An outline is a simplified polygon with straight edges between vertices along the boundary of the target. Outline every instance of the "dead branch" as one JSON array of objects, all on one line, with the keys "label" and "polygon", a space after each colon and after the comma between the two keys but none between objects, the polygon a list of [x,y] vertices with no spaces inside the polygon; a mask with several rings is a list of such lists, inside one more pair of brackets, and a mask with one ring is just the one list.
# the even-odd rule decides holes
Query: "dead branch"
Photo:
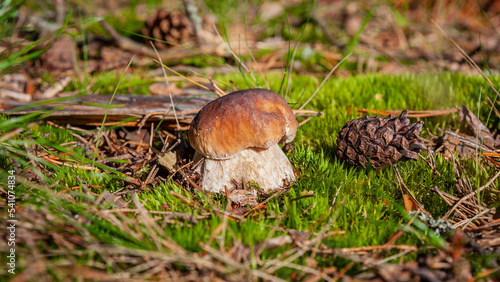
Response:
[{"label": "dead branch", "polygon": [[122,36],[110,25],[105,21],[101,19],[100,23],[121,49],[142,54],[152,58],[156,58],[159,56],[163,61],[167,61],[170,63],[177,62],[183,59],[201,55],[206,55],[222,57],[229,55],[229,53],[224,44],[214,45],[201,45],[196,47],[196,49],[184,47],[172,48],[168,50],[158,52],[157,56],[153,49],[152,49],[147,46]]}]

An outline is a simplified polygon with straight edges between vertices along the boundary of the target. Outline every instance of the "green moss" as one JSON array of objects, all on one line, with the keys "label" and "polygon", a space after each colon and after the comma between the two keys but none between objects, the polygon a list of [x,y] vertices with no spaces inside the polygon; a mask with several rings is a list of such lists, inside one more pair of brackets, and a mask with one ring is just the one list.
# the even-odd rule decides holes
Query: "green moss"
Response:
[{"label": "green moss", "polygon": [[[482,78],[448,73],[394,76],[372,75],[330,79],[306,107],[324,113],[299,128],[294,144],[296,149],[287,155],[300,174],[299,180],[292,186],[288,194],[277,197],[268,202],[265,214],[249,217],[246,221],[239,223],[228,220],[223,246],[228,247],[237,242],[252,246],[268,237],[271,227],[276,225],[279,220],[270,215],[283,215],[279,226],[309,232],[319,232],[330,222],[328,231],[341,230],[346,232],[326,239],[322,242],[329,247],[352,247],[383,244],[396,232],[401,229],[405,230],[404,235],[398,239],[397,244],[427,245],[435,246],[440,244],[440,239],[425,229],[404,227],[408,222],[394,169],[390,167],[380,171],[350,167],[335,156],[337,133],[348,120],[358,116],[354,113],[348,113],[347,108],[431,110],[453,108],[466,104],[484,120],[488,115],[488,108],[481,103],[477,103],[479,96],[494,98],[494,94],[487,86]],[[447,193],[455,194],[455,177],[453,164],[441,155],[436,155],[436,168],[442,174],[438,178],[422,160],[397,164],[406,184],[421,204],[435,217],[442,217],[450,207],[430,189],[436,186]],[[97,216],[92,206],[85,204],[85,196],[78,191],[71,194],[77,198],[82,197],[81,203],[70,203],[61,199],[49,200],[73,213],[88,219],[90,223],[81,226],[102,243],[138,249],[155,250],[156,246],[150,236],[141,240],[119,229],[116,225]],[[170,211],[198,215],[205,211],[190,206],[168,192],[172,191],[200,203],[210,211],[212,205],[219,205],[219,209],[225,209],[225,199],[211,200],[196,192],[194,196],[169,181],[147,189],[138,196],[147,210],[164,211],[167,205]],[[182,221],[168,225],[163,229],[167,236],[188,251],[201,252],[199,242],[207,242],[224,219],[214,213],[195,224]],[[55,168],[47,165],[58,188],[50,188],[55,191],[79,185],[76,174],[90,185],[99,185],[109,191],[121,190],[126,185],[117,174],[109,173],[97,173],[65,167]],[[57,144],[74,140],[69,131],[44,124],[32,128],[29,138],[47,147],[57,148]],[[321,79],[294,74],[291,91],[286,97],[293,107],[297,108],[308,99],[317,88]],[[473,160],[461,161],[473,186],[484,184],[496,171],[487,165],[484,171],[475,169],[477,165]],[[457,115],[423,119],[426,127],[434,134],[438,134],[437,127],[457,127]],[[119,78],[114,74],[99,75],[94,91],[106,93]],[[215,76],[220,83],[234,82],[237,87],[245,88],[248,82],[240,75]],[[349,262],[342,259],[328,259],[316,256],[320,267],[344,267]],[[259,85],[265,85],[264,81],[268,80],[273,90],[280,89],[282,74],[256,78]],[[43,205],[32,198],[38,190],[26,188],[23,205]],[[124,89],[134,89],[139,92],[144,82],[132,75]],[[264,251],[262,258],[266,260],[279,256],[286,248]],[[81,161],[83,150],[75,149],[74,153],[63,157]],[[14,154],[4,152],[0,160],[7,168]],[[276,274],[284,278],[289,277],[291,270],[283,267]],[[132,228],[148,234],[147,228],[141,225]],[[313,197],[294,200],[304,194],[311,192]],[[66,218],[64,212],[54,208],[54,214],[62,213],[61,218]],[[361,268],[356,266],[351,269],[351,273],[359,272]],[[299,258],[294,263],[305,264],[304,258]],[[101,189],[89,188],[96,193],[102,193]],[[492,117],[490,123],[498,122],[498,117]],[[214,239],[212,246],[216,247],[219,241]],[[131,214],[126,217],[132,220],[136,217]],[[37,194],[37,198],[51,197]],[[19,136],[16,141],[22,141],[24,136]],[[413,254],[406,259],[416,259]],[[11,145],[23,149],[11,141]],[[274,236],[284,234],[277,231]],[[97,259],[89,255],[88,260]],[[486,257],[481,263],[487,263]],[[3,148],[9,144],[2,143]]]}]

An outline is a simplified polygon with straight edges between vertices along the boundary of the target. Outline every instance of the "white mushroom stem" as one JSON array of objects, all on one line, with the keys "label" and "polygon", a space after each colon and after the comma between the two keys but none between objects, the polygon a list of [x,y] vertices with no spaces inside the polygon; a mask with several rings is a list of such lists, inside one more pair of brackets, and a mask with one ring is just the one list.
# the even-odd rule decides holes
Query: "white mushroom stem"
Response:
[{"label": "white mushroom stem", "polygon": [[202,189],[212,192],[223,192],[225,187],[230,190],[234,185],[231,180],[235,180],[238,183],[242,183],[246,186],[254,182],[266,193],[272,190],[284,187],[284,181],[291,182],[295,181],[295,178],[292,166],[290,162],[279,146],[275,144],[266,149],[251,148],[243,150],[232,158],[223,160],[207,159],[197,168],[198,172],[203,176]]}]

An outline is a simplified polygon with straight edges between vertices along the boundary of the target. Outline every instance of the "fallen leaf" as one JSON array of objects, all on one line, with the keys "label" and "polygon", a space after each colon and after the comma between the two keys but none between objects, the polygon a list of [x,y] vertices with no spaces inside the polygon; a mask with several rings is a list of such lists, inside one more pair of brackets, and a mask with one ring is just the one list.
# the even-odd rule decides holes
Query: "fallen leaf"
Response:
[{"label": "fallen leaf", "polygon": [[410,195],[404,193],[403,198],[405,210],[406,212],[413,211],[417,211],[418,209],[418,203],[417,203],[412,199]]}]

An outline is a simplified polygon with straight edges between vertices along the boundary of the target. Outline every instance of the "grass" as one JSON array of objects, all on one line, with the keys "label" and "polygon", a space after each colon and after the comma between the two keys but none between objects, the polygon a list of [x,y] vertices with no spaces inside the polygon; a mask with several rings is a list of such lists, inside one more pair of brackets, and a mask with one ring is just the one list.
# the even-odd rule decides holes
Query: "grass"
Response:
[{"label": "grass", "polygon": [[[345,234],[335,235],[322,241],[326,246],[338,248],[383,244],[409,221],[404,209],[394,170],[389,168],[380,172],[349,167],[335,156],[337,133],[348,120],[357,116],[347,113],[346,108],[402,109],[407,108],[418,110],[448,108],[468,104],[475,113],[479,91],[483,88],[483,95],[493,97],[482,78],[448,73],[396,76],[366,75],[328,81],[308,107],[323,112],[322,116],[314,118],[299,129],[294,144],[296,149],[287,155],[301,175],[288,194],[273,199],[269,202],[265,213],[252,216],[243,222],[228,221],[225,239],[222,244],[226,249],[239,242],[247,246],[253,246],[267,238],[273,226],[309,232],[319,232],[333,218],[332,224],[327,231],[345,231]],[[56,217],[50,223],[60,232],[86,237],[92,242],[135,249],[156,250],[157,246],[144,225],[133,225],[138,219],[132,214],[119,216],[119,222],[130,222],[126,228],[99,214],[109,209],[109,205],[92,205],[95,198],[78,191],[70,192],[71,200],[54,194],[81,183],[75,176],[85,180],[88,185],[98,185],[111,192],[124,188],[121,176],[110,173],[99,173],[65,167],[56,167],[42,162],[52,173],[46,187],[20,182],[17,189],[18,205],[24,208],[42,209]],[[433,216],[440,218],[449,208],[430,188],[435,186],[454,195],[455,176],[452,163],[437,155],[436,161],[441,177],[434,177],[432,171],[423,161],[402,163],[398,166],[409,188]],[[0,165],[8,170],[15,168],[11,160],[28,157],[16,156],[10,148],[24,149],[23,144],[41,144],[47,148],[58,148],[57,144],[76,140],[68,130],[55,128],[45,123],[31,127],[24,133],[2,143]],[[202,252],[199,242],[208,242],[224,219],[212,212],[208,218],[199,220],[197,224],[177,222],[168,225],[161,231],[188,252]],[[168,192],[173,191],[191,200],[191,195],[175,184],[167,182],[148,188],[137,196],[147,210],[164,211],[164,204],[168,205],[170,211],[201,215],[205,211],[187,205]],[[315,90],[317,81],[309,77],[295,74],[289,101],[297,107]],[[437,242],[425,231],[415,227],[398,239],[397,244],[420,245],[433,245]],[[476,177],[476,161],[462,161],[474,186],[484,184],[496,171],[487,165]],[[456,127],[455,117],[426,118],[424,127],[437,134],[437,127]],[[317,258],[321,267],[345,267],[349,260]],[[232,81],[237,85],[245,85],[245,81],[234,75],[215,77],[222,82]],[[87,163],[84,151],[78,149],[69,157],[81,164]],[[45,239],[36,248],[42,254],[57,247]],[[279,248],[263,252],[262,259],[273,259],[286,249]],[[97,253],[78,258],[78,263],[85,265],[93,260],[102,261]],[[32,251],[27,243],[19,243],[17,252],[20,258]],[[275,272],[279,277],[288,278],[294,270],[285,267]],[[279,87],[281,76],[268,76],[272,88]],[[314,193],[314,197],[292,200],[310,191]],[[480,118],[488,115],[487,107],[481,107]],[[84,220],[78,224],[71,218],[77,215]],[[28,266],[21,259],[18,272]],[[303,257],[295,260],[296,264],[306,264]],[[355,273],[361,269],[357,265],[348,273]],[[209,206],[202,196],[195,193],[196,197]],[[6,170],[1,170],[2,181],[6,179]],[[377,93],[383,94],[381,101],[374,98]],[[93,192],[100,194],[104,190],[89,188]],[[72,226],[72,231],[63,230],[65,225]],[[3,135],[16,126],[3,129]],[[218,209],[225,209],[223,198]],[[28,124],[32,119],[24,119],[22,124]],[[277,230],[273,236],[286,234]],[[57,155],[66,151],[59,147]],[[212,241],[212,247],[218,248],[216,241]],[[409,255],[406,259],[414,259],[416,255]],[[332,206],[338,188],[338,197]],[[116,271],[110,266],[107,271]],[[134,232],[126,232],[130,227]],[[4,123],[8,118],[2,117]]]},{"label": "grass", "polygon": [[[82,146],[60,145],[80,140],[74,135],[82,133],[42,123],[43,114],[16,118],[0,116],[0,185],[4,189],[10,170],[16,170],[16,212],[19,219],[16,252],[18,259],[16,271],[30,273],[39,259],[44,259],[43,276],[58,280],[73,276],[62,271],[65,265],[89,266],[109,274],[138,273],[145,276],[145,271],[133,268],[140,265],[134,261],[119,261],[119,254],[137,253],[152,258],[171,255],[174,249],[167,241],[171,241],[188,252],[184,258],[200,259],[208,254],[204,242],[214,249],[226,252],[233,247],[253,248],[265,239],[290,234],[282,230],[294,230],[313,233],[344,231],[324,238],[321,242],[328,248],[343,248],[382,245],[400,230],[405,231],[395,244],[439,248],[443,243],[442,239],[424,226],[410,223],[411,218],[405,211],[395,172],[391,167],[379,172],[369,169],[357,169],[349,166],[335,156],[337,134],[347,121],[358,116],[346,108],[433,110],[455,108],[465,104],[484,121],[488,119],[487,128],[498,128],[499,119],[491,115],[490,108],[484,98],[496,95],[481,77],[446,72],[402,75],[360,75],[347,78],[330,78],[307,107],[324,113],[299,128],[294,144],[296,148],[287,155],[301,176],[288,192],[270,200],[264,213],[253,213],[240,223],[220,215],[220,211],[228,207],[224,197],[204,195],[198,192],[191,193],[169,181],[146,187],[144,191],[130,190],[125,175],[96,164],[101,172],[56,165],[47,160],[34,158],[28,148],[34,148],[82,166],[92,164],[93,153]],[[449,208],[430,188],[436,186],[454,196],[456,179],[453,163],[437,154],[436,163],[440,178],[421,160],[397,164],[402,177],[419,202],[436,218],[443,216]],[[120,93],[147,94],[150,80],[140,73],[128,73],[126,80],[119,84],[120,73],[93,74],[88,80],[93,82],[90,92],[99,94]],[[161,228],[163,215],[151,215],[158,225],[148,225],[149,217],[136,212],[120,213],[112,211],[114,204],[100,196],[109,191],[136,191],[138,196],[124,195],[123,200],[132,202],[127,207],[139,209],[132,201],[135,196],[146,210],[161,212],[165,210],[199,216],[197,223],[174,219]],[[318,87],[321,79],[294,73],[287,99],[292,108],[298,108]],[[461,160],[473,187],[480,187],[497,171],[481,161]],[[350,265],[348,275],[362,272],[362,263],[351,264],[351,260],[336,255],[313,255],[319,269],[333,267],[340,269]],[[439,136],[439,128],[460,128],[457,114],[433,118],[426,118],[424,128]],[[302,29],[281,27],[278,32],[297,38],[304,32],[304,41],[325,41],[317,26],[310,23]],[[250,269],[256,270],[291,250],[290,245],[263,251],[260,264],[250,256]],[[234,83],[239,89],[248,87],[248,79],[238,74],[214,76],[219,85]],[[296,57],[306,63],[321,64],[325,59],[318,53],[309,54],[301,49]],[[24,175],[38,170],[30,159],[35,159],[51,174],[39,176],[37,181],[28,181]],[[474,258],[473,271],[477,274],[497,257],[478,256]],[[121,32],[137,31],[138,18],[126,22],[109,19],[113,25],[123,27]],[[278,268],[274,275],[288,280],[302,271],[288,266]],[[266,76],[273,91],[288,85],[281,74]],[[201,67],[214,65],[213,58],[187,58],[184,63]],[[24,63],[36,56],[25,54],[35,43],[14,54],[15,62]],[[169,264],[170,268],[186,272],[193,266],[179,259],[176,263]],[[272,37],[282,19],[274,19],[263,33]],[[75,79],[65,90],[80,90],[87,87]],[[309,265],[308,253],[291,261],[299,265]],[[218,3],[222,13],[231,10],[228,0]],[[72,187],[85,185],[96,197],[80,189],[68,191]],[[305,11],[304,6],[286,8],[293,14]],[[415,260],[418,252],[413,252],[403,257],[406,261]],[[241,270],[227,262],[227,274]],[[124,15],[134,16],[133,5],[123,11]],[[0,66],[0,71],[7,70],[12,62]],[[8,277],[3,267],[0,272],[1,279]],[[499,201],[497,197],[487,199],[493,205]],[[182,197],[199,204],[192,207]],[[1,137],[10,133],[18,133],[5,140]],[[86,30],[100,30],[95,23]],[[2,255],[0,263],[4,265],[9,261]],[[0,243],[1,252],[8,249],[4,243]],[[261,76],[258,85],[267,85]],[[388,251],[387,255],[396,255],[397,251]],[[500,77],[491,76],[496,83]],[[330,68],[322,65],[324,72]],[[310,193],[314,196],[300,198]],[[356,46],[355,39],[349,46]],[[425,129],[422,135],[428,137]],[[4,200],[0,206],[7,206]]]}]

